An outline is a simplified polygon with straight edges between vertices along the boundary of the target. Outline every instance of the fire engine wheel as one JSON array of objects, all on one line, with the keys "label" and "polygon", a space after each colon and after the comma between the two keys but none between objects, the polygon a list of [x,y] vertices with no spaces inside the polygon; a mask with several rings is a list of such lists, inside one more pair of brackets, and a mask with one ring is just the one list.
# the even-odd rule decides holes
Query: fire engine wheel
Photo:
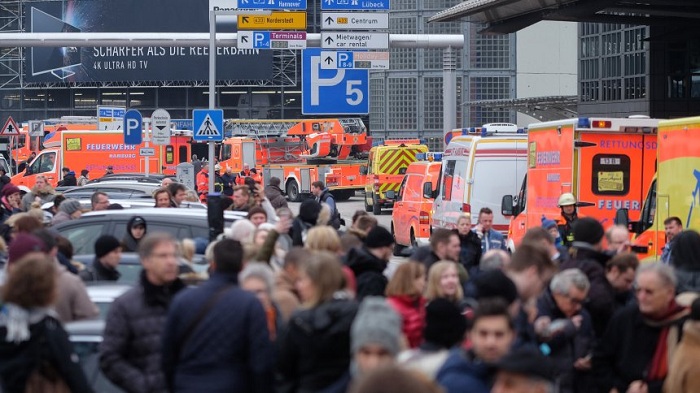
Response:
[{"label": "fire engine wheel", "polygon": [[406,247],[402,245],[397,243],[396,240],[393,222],[392,220],[391,227],[391,233],[394,237],[395,242],[394,244],[393,251],[393,255],[396,256],[400,256]]},{"label": "fire engine wheel", "polygon": [[301,197],[298,184],[295,180],[292,180],[287,183],[286,190],[287,197],[289,201],[294,202],[301,202]]},{"label": "fire engine wheel", "polygon": [[372,212],[372,206],[370,206],[367,202],[368,199],[366,194],[363,199],[364,199],[364,203],[365,211],[368,212]]},{"label": "fire engine wheel", "polygon": [[381,206],[377,200],[376,196],[373,195],[372,200],[373,198],[372,213],[375,215],[381,215],[382,213],[382,211]]},{"label": "fire engine wheel", "polygon": [[410,241],[411,245],[413,248],[417,248],[418,246],[413,228],[411,228],[410,235]]}]

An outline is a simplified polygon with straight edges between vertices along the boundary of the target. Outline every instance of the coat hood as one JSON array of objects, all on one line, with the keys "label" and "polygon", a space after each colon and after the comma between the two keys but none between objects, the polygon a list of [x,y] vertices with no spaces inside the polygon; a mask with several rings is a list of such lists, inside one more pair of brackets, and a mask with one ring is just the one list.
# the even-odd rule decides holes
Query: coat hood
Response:
[{"label": "coat hood", "polygon": [[368,249],[364,247],[354,247],[348,253],[346,259],[347,266],[354,272],[356,277],[365,272],[374,272],[383,273],[386,267],[387,263],[370,253]]}]

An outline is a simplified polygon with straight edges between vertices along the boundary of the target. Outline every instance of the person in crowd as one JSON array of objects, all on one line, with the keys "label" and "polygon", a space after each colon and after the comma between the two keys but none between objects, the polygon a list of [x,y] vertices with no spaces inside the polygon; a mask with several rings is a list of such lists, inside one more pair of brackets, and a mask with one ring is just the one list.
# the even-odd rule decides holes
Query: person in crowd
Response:
[{"label": "person in crowd", "polygon": [[551,259],[560,265],[569,259],[568,249],[564,247],[557,247],[555,240],[550,231],[548,231],[543,227],[533,227],[528,230],[520,243],[538,245],[546,249]]},{"label": "person in crowd", "polygon": [[338,258],[330,253],[314,252],[310,258],[302,261],[298,272],[297,289],[305,307],[296,312],[290,320],[287,330],[279,337],[279,352],[277,368],[281,378],[281,385],[289,387],[293,391],[301,393],[317,392],[333,384],[344,374],[350,365],[350,328],[357,312],[357,303],[340,296],[345,279]]},{"label": "person in crowd", "polygon": [[223,189],[222,194],[230,198],[233,194],[233,188],[236,184],[236,174],[234,174],[231,167],[227,166],[223,175],[221,175],[221,179],[223,184]]},{"label": "person in crowd", "polygon": [[317,201],[325,204],[329,206],[331,215],[330,218],[329,225],[336,229],[339,229],[341,225],[341,216],[339,211],[335,200],[329,189],[325,186],[323,182],[319,181],[316,181],[311,184],[311,193],[315,196]]},{"label": "person in crowd", "polygon": [[43,175],[36,175],[35,184],[32,188],[31,191],[25,194],[21,201],[21,207],[23,211],[27,211],[30,209],[32,202],[38,201],[42,205],[48,202],[52,202],[55,197],[55,192],[52,186],[47,181],[46,177]]},{"label": "person in crowd", "polygon": [[118,239],[110,235],[102,235],[96,240],[94,248],[95,250],[95,257],[92,264],[87,266],[79,272],[79,276],[84,282],[103,281],[117,281],[121,275],[117,269],[121,259],[122,251],[122,246]]},{"label": "person in crowd", "polygon": [[620,253],[629,252],[631,247],[629,230],[625,226],[619,225],[613,225],[605,232],[605,236],[607,245],[606,249],[607,253],[614,255]]},{"label": "person in crowd", "polygon": [[163,187],[168,188],[170,184],[174,184],[174,180],[172,178],[168,177],[164,177],[161,181],[160,186]]},{"label": "person in crowd", "polygon": [[635,253],[618,253],[606,263],[605,272],[606,278],[609,285],[609,289],[612,293],[614,298],[614,312],[634,302],[634,295],[633,286],[637,269],[640,263]]},{"label": "person in crowd", "polygon": [[198,194],[199,200],[203,202],[206,201],[206,198],[209,191],[209,170],[208,165],[204,164],[198,172],[197,171],[195,182],[196,180],[196,190]]},{"label": "person in crowd", "polygon": [[268,221],[267,213],[262,207],[256,206],[249,209],[247,219],[251,221],[257,228],[262,224]]},{"label": "person in crowd", "polygon": [[83,169],[82,168],[80,177],[77,180],[77,184],[78,186],[82,186],[86,185],[89,181],[89,172],[87,169]]},{"label": "person in crowd", "polygon": [[377,219],[366,212],[362,210],[363,215],[359,215],[355,214],[353,223],[347,231],[341,235],[341,244],[345,253],[349,252],[352,248],[360,246],[364,243],[368,232],[378,224]]},{"label": "person in crowd", "polygon": [[[185,286],[179,278],[177,242],[172,236],[161,233],[154,233],[145,237],[139,246],[139,255],[143,268],[138,284],[115,300],[110,307],[106,320],[99,358],[100,368],[106,377],[115,385],[128,392],[166,392],[167,388],[161,361],[161,351],[171,349],[169,345],[161,346],[161,337],[165,327],[172,328],[175,322],[165,323],[168,308],[173,298]],[[191,310],[200,309],[190,307]]]},{"label": "person in crowd", "polygon": [[269,236],[270,232],[274,231],[274,225],[268,223],[264,223],[257,227],[254,233],[253,239],[253,243],[258,249],[262,247]]},{"label": "person in crowd", "polygon": [[515,339],[514,324],[508,311],[506,303],[499,299],[492,299],[480,301],[473,315],[471,328],[467,334],[471,346],[470,350],[458,349],[453,350],[437,374],[436,381],[445,389],[446,393],[458,393],[462,392],[479,393],[489,393],[490,373],[489,368],[505,356],[511,347]]},{"label": "person in crowd", "polygon": [[443,391],[434,381],[425,378],[423,374],[413,371],[403,369],[396,366],[388,366],[369,373],[365,376],[360,376],[356,382],[352,384],[348,393],[443,393]]},{"label": "person in crowd", "polygon": [[288,203],[285,197],[283,192],[280,187],[282,181],[277,177],[271,177],[268,184],[264,190],[265,195],[275,209],[283,207],[288,207]]},{"label": "person in crowd", "polygon": [[59,205],[57,214],[52,218],[51,223],[52,226],[58,225],[58,224],[72,220],[75,220],[81,217],[82,213],[80,201],[76,199],[66,199]]},{"label": "person in crowd", "polygon": [[11,182],[11,180],[9,176],[8,176],[6,171],[4,168],[0,168],[0,192],[1,194],[3,187]]},{"label": "person in crowd", "polygon": [[336,230],[329,226],[317,226],[310,229],[304,246],[306,248],[313,251],[326,251],[340,256],[343,255],[342,244],[341,246],[340,238]]},{"label": "person in crowd", "polygon": [[169,391],[186,392],[271,392],[274,360],[272,344],[270,340],[265,310],[254,294],[238,286],[238,277],[244,265],[243,248],[240,242],[224,238],[214,245],[210,279],[198,287],[189,289],[178,295],[171,304],[163,334],[162,363]]},{"label": "person in crowd", "polygon": [[137,252],[140,243],[147,233],[147,224],[144,218],[140,216],[133,216],[127,223],[125,235],[121,243],[122,251],[127,252]]},{"label": "person in crowd", "polygon": [[214,192],[217,193],[221,194],[223,193],[224,183],[223,179],[221,175],[221,168],[220,164],[216,163],[214,170]]},{"label": "person in crowd", "polygon": [[5,393],[61,391],[82,392],[88,393],[93,391],[86,378],[67,334],[51,307],[56,299],[57,283],[55,279],[57,267],[48,256],[40,252],[31,252],[13,264],[0,296],[4,300],[0,312],[0,384]]},{"label": "person in crowd", "polygon": [[112,165],[108,165],[106,169],[106,171],[104,175],[103,176],[111,175],[114,174],[113,166]]},{"label": "person in crowd", "polygon": [[683,327],[683,335],[678,345],[676,352],[670,362],[668,369],[668,374],[663,387],[663,393],[691,393],[700,391],[700,363],[697,362],[700,357],[700,298],[696,298],[691,304],[689,318],[685,323]]},{"label": "person in crowd", "polygon": [[9,183],[3,187],[1,192],[2,198],[0,198],[0,223],[4,223],[9,217],[13,215],[21,212],[21,198],[20,189],[13,184]]},{"label": "person in crowd", "polygon": [[256,183],[261,185],[263,180],[261,174],[259,174],[257,169],[255,168],[251,168],[250,171],[250,175],[249,177]]},{"label": "person in crowd", "polygon": [[[276,272],[275,282],[276,292],[284,295],[285,296],[290,295],[294,296],[297,300],[301,301],[300,295],[296,288],[296,283],[299,278],[299,270],[303,261],[309,259],[313,254],[313,252],[307,249],[300,247],[293,247],[285,254],[282,268]],[[273,294],[273,298],[277,299],[277,295]]]},{"label": "person in crowd", "polygon": [[91,205],[92,211],[99,211],[106,210],[110,204],[108,194],[100,191],[97,191],[92,194],[91,199]]},{"label": "person in crowd", "polygon": [[460,285],[459,274],[457,263],[450,261],[439,261],[431,266],[428,272],[428,276],[426,292],[425,296],[428,302],[438,298],[443,298],[451,301],[463,310],[469,306],[464,296],[462,285]]},{"label": "person in crowd", "polygon": [[499,270],[503,270],[509,265],[511,257],[509,253],[505,251],[501,250],[491,250],[481,256],[479,263],[479,271],[483,272],[484,271],[497,269]]},{"label": "person in crowd", "polygon": [[571,193],[564,193],[559,197],[557,205],[561,210],[560,217],[557,218],[557,226],[564,246],[568,248],[575,241],[573,231],[573,227],[576,221],[580,218],[577,211],[577,201],[575,196]]},{"label": "person in crowd", "polygon": [[433,380],[449,355],[451,349],[463,342],[467,328],[467,320],[462,314],[462,310],[453,302],[444,298],[435,298],[426,305],[426,321],[423,333],[423,341],[418,348],[405,351],[398,356],[398,363],[404,367],[418,371]]},{"label": "person in crowd", "polygon": [[351,269],[355,276],[357,281],[357,298],[360,302],[365,296],[384,296],[388,281],[386,277],[383,273],[393,254],[394,239],[392,234],[385,228],[381,226],[377,226],[369,232],[363,247],[354,248],[349,251],[345,260],[345,264]]},{"label": "person in crowd", "polygon": [[196,176],[200,171],[202,168],[202,162],[195,153],[192,156],[191,162],[193,166],[193,171]]},{"label": "person in crowd", "polygon": [[676,276],[672,267],[661,263],[644,264],[638,269],[636,281],[636,292],[637,303],[623,308],[612,317],[602,338],[594,351],[592,366],[600,391],[608,392],[612,391],[632,393],[660,393],[669,370],[668,366],[672,360],[668,355],[674,352],[682,327],[688,316],[690,310],[677,304],[675,300]]},{"label": "person in crowd", "polygon": [[241,219],[234,222],[229,229],[225,231],[226,237],[241,242],[245,246],[247,246],[254,243],[254,239],[256,228],[253,223],[246,219],[245,220]]},{"label": "person in crowd", "polygon": [[234,187],[233,196],[233,204],[230,209],[234,211],[239,211],[248,212],[252,206],[250,202],[251,202],[250,193],[250,188],[246,185],[239,185]]},{"label": "person in crowd", "polygon": [[195,190],[187,190],[185,194],[185,201],[194,202],[199,202],[199,199]]},{"label": "person in crowd", "polygon": [[700,292],[700,234],[693,230],[686,230],[674,236],[673,241],[673,252],[670,263],[676,270],[678,280],[677,293],[688,292]]},{"label": "person in crowd", "polygon": [[557,221],[551,219],[547,219],[544,215],[541,218],[542,228],[546,230],[551,235],[554,242],[555,246],[559,251],[560,253],[564,254],[568,254],[568,248],[564,246],[564,243],[560,233],[557,225]]},{"label": "person in crowd", "polygon": [[556,392],[556,371],[555,366],[552,360],[545,356],[537,349],[530,347],[523,347],[515,349],[501,359],[497,365],[497,369],[491,393],[543,393]]},{"label": "person in crowd", "polygon": [[555,360],[561,393],[586,392],[593,390],[588,384],[587,372],[591,369],[591,361],[592,351],[595,339],[590,316],[582,306],[585,302],[590,285],[585,274],[577,269],[568,269],[562,271],[554,276],[547,291],[538,299],[537,305],[538,313],[534,324],[536,333],[540,342],[545,344],[550,352],[549,357]]},{"label": "person in crowd", "polygon": [[460,239],[457,233],[447,229],[441,228],[436,228],[430,236],[430,246],[418,247],[410,257],[411,260],[419,261],[423,263],[429,272],[432,265],[438,261],[447,260],[455,262],[459,262],[461,249],[460,244]]},{"label": "person in crowd", "polygon": [[328,388],[324,389],[324,393],[345,393],[352,381],[379,369],[394,365],[401,348],[401,321],[399,316],[387,303],[382,297],[367,297],[361,304],[351,328],[351,338],[352,366],[341,378]]},{"label": "person in crowd", "polygon": [[160,187],[153,192],[153,196],[155,204],[154,207],[159,208],[171,208],[173,204],[172,200],[172,196],[166,187]]},{"label": "person in crowd", "polygon": [[409,348],[417,348],[423,341],[423,330],[425,326],[425,299],[423,296],[426,280],[426,276],[425,267],[420,263],[411,261],[407,261],[400,266],[394,273],[386,288],[386,295],[388,304],[401,316],[402,322],[402,331],[408,343]]},{"label": "person in crowd", "polygon": [[612,316],[614,309],[614,293],[611,289],[605,275],[605,267],[611,255],[603,251],[604,228],[595,218],[585,217],[577,220],[573,226],[573,232],[574,240],[571,244],[570,251],[571,258],[561,265],[562,269],[578,268],[586,274],[590,283],[589,298],[586,308],[590,314],[593,321],[596,337],[602,337],[608,322]]},{"label": "person in crowd", "polygon": [[678,235],[683,231],[683,226],[682,222],[679,217],[672,216],[664,220],[664,227],[666,238],[666,243],[663,248],[661,258],[662,263],[670,264],[672,257],[673,246],[675,238]]},{"label": "person in crowd", "polygon": [[252,177],[250,166],[248,163],[244,163],[242,169],[238,174],[237,178],[236,179],[236,184],[239,185],[245,185],[245,178],[250,177]]},{"label": "person in crowd", "polygon": [[292,223],[291,236],[293,246],[303,246],[307,236],[309,229],[316,225],[319,213],[321,210],[321,204],[313,199],[307,199],[302,202],[299,209],[299,214],[294,219]]},{"label": "person in crowd", "polygon": [[168,190],[172,196],[172,200],[174,207],[180,207],[185,200],[187,195],[187,188],[184,184],[176,182],[172,182],[167,186],[167,190]]},{"label": "person in crowd", "polygon": [[75,172],[71,170],[67,167],[63,167],[62,170],[62,180],[58,182],[58,186],[60,187],[64,187],[77,186],[77,178],[76,180]]},{"label": "person in crowd", "polygon": [[245,267],[239,274],[239,282],[242,289],[255,294],[260,302],[263,306],[266,316],[268,329],[271,342],[275,342],[278,335],[284,324],[284,319],[281,313],[280,307],[275,303],[272,296],[274,288],[274,274],[269,265],[262,263],[247,263]]},{"label": "person in crowd", "polygon": [[459,262],[470,275],[473,275],[477,273],[480,259],[482,254],[482,242],[476,232],[471,230],[471,218],[469,214],[463,214],[458,217],[456,233],[457,233],[460,241],[460,247]]},{"label": "person in crowd", "polygon": [[477,226],[476,224],[474,231],[481,241],[482,254],[492,249],[501,249],[507,252],[507,247],[503,235],[499,232],[493,229],[493,212],[488,206],[480,209]]},{"label": "person in crowd", "polygon": [[6,219],[4,223],[0,227],[3,239],[8,245],[11,243],[15,236],[21,233],[31,233],[36,230],[44,227],[42,221],[26,212],[20,212],[13,215]]}]

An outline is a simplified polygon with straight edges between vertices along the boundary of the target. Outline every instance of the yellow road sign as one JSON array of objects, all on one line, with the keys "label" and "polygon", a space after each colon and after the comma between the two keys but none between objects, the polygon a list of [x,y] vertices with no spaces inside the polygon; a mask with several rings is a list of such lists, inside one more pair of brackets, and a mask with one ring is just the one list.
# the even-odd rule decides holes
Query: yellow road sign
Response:
[{"label": "yellow road sign", "polygon": [[307,26],[307,19],[306,12],[298,12],[273,12],[269,15],[238,15],[238,28],[241,30],[306,30]]}]

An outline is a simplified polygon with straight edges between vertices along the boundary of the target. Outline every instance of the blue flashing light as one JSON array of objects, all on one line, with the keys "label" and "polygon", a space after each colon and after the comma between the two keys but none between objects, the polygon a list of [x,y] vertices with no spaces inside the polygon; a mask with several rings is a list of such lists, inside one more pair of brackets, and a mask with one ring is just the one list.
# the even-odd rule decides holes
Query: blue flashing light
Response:
[{"label": "blue flashing light", "polygon": [[435,162],[439,162],[442,161],[443,154],[441,153],[434,153],[433,156]]},{"label": "blue flashing light", "polygon": [[585,117],[583,117],[578,119],[578,123],[577,128],[590,128],[591,126],[590,119]]},{"label": "blue flashing light", "polygon": [[416,160],[419,161],[423,161],[427,159],[427,154],[425,153],[417,153],[416,156]]},{"label": "blue flashing light", "polygon": [[481,135],[482,137],[486,137],[488,134],[486,126],[485,128],[484,126],[481,130]]},{"label": "blue flashing light", "polygon": [[515,132],[519,134],[523,134],[527,133],[527,129],[525,128],[520,128]]}]

